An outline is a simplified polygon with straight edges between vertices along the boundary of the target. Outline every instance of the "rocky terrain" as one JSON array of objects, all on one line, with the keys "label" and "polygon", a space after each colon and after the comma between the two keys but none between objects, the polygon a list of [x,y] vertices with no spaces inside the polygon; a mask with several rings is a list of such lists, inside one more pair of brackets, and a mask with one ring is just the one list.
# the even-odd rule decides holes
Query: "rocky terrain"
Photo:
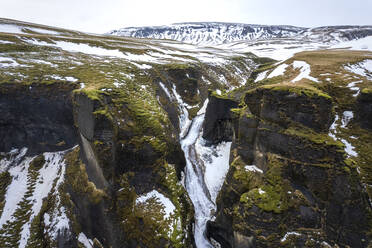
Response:
[{"label": "rocky terrain", "polygon": [[[234,24],[193,25],[203,28],[221,28],[222,38],[211,38],[222,44],[203,47],[204,37],[194,45],[177,41],[90,34],[0,18],[0,247],[196,247],[367,247],[371,245],[372,145],[372,45],[369,27],[347,27],[307,29],[279,26],[272,27],[241,25],[246,30],[260,28],[270,35],[245,35],[226,31]],[[170,38],[193,43],[186,35],[184,39],[159,35],[154,38]],[[176,29],[188,33],[189,24],[179,24]],[[143,32],[132,35],[148,37]]]}]

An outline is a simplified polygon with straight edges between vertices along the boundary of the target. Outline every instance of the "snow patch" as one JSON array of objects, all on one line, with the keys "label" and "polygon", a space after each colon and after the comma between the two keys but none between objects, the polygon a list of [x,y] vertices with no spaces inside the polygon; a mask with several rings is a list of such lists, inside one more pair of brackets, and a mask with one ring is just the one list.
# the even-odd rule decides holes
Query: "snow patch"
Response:
[{"label": "snow patch", "polygon": [[[337,132],[336,127],[337,129],[337,122],[339,119],[338,115],[336,115],[335,119],[330,128],[329,134],[328,135],[334,139],[336,141],[338,140],[342,142],[345,146],[345,151],[348,155],[349,157],[352,156],[357,157],[358,155],[356,151],[355,152],[355,147],[351,145],[348,141],[342,138],[339,138],[336,136]],[[351,113],[346,113],[346,116],[349,116],[350,114]],[[346,119],[345,121],[345,128],[346,126]],[[348,112],[350,111],[345,111]],[[347,122],[348,123],[349,119]]]},{"label": "snow patch", "polygon": [[9,169],[9,172],[13,179],[7,189],[4,199],[5,199],[5,203],[2,214],[0,220],[0,230],[3,226],[7,221],[11,221],[13,214],[17,208],[18,205],[21,201],[27,190],[27,177],[29,164],[34,158],[26,157],[17,165]]},{"label": "snow patch", "polygon": [[368,80],[372,80],[372,60],[368,59],[356,64],[353,64],[345,66],[344,68],[348,71],[353,73],[367,78]]},{"label": "snow patch", "polygon": [[33,28],[27,27],[28,30],[39,33],[44,34],[58,35],[61,33],[52,30],[37,28]]},{"label": "snow patch", "polygon": [[292,80],[292,82],[296,82],[301,80],[304,79],[308,79],[312,81],[319,82],[319,80],[311,76],[310,77],[311,70],[310,65],[307,63],[303,61],[294,61],[293,64],[294,69],[300,69],[300,73],[296,78]]},{"label": "snow patch", "polygon": [[263,172],[263,171],[254,165],[247,165],[243,168],[245,168],[245,170],[252,172],[264,173]]},{"label": "snow patch", "polygon": [[371,51],[372,49],[372,36],[368,36],[360,39],[350,41],[342,42],[338,44],[332,46],[332,48],[347,48],[353,50],[367,50]]},{"label": "snow patch", "polygon": [[268,76],[267,78],[270,78],[283,75],[285,71],[288,66],[287,64],[282,64],[280,65],[273,70]]},{"label": "snow patch", "polygon": [[160,87],[161,87],[170,100],[174,99],[173,98],[170,93],[169,91],[162,82],[159,82]]},{"label": "snow patch", "polygon": [[16,25],[10,24],[0,24],[0,32],[7,33],[11,33],[24,34],[26,33],[22,31],[22,27]]},{"label": "snow patch", "polygon": [[287,240],[289,236],[301,236],[301,234],[297,232],[287,232],[283,238],[282,237],[281,242],[285,242]]},{"label": "snow patch", "polygon": [[360,92],[360,88],[355,86],[357,85],[356,84],[362,83],[364,81],[360,80],[362,81],[357,81],[349,83],[347,86],[349,88],[353,91],[354,91],[356,92],[352,95],[355,97],[357,97],[358,96]]},{"label": "snow patch", "polygon": [[165,213],[165,218],[169,218],[174,212],[176,208],[175,207],[173,203],[166,197],[162,194],[155,190],[152,190],[152,191],[140,196],[136,200],[136,204],[144,203],[148,200],[152,198],[159,200],[159,202],[163,205]]},{"label": "snow patch", "polygon": [[144,64],[140,64],[133,62],[131,62],[131,63],[140,69],[147,70],[145,69],[150,69],[153,67],[150,65]]},{"label": "snow patch", "polygon": [[257,82],[262,80],[265,79],[268,72],[269,71],[264,71],[260,73],[259,73],[257,77],[254,82]]},{"label": "snow patch", "polygon": [[80,233],[78,237],[78,241],[84,245],[85,247],[86,248],[93,248],[93,242],[90,238],[89,240],[84,233]]},{"label": "snow patch", "polygon": [[230,154],[231,142],[222,142],[215,146],[207,146],[205,139],[199,138],[196,143],[195,146],[197,153],[203,162],[205,169],[204,177],[205,183],[209,191],[211,198],[211,200],[215,203],[218,193],[222,186],[229,168],[229,160]]},{"label": "snow patch", "polygon": [[15,67],[20,65],[20,64],[16,62],[13,58],[5,57],[0,57],[0,68]]},{"label": "snow patch", "polygon": [[39,214],[42,204],[42,200],[47,197],[50,191],[52,190],[53,184],[56,178],[61,176],[59,172],[63,169],[65,165],[64,163],[63,152],[58,152],[54,153],[44,153],[45,161],[46,161],[43,167],[38,171],[39,175],[37,179],[37,183],[33,192],[32,196],[28,198],[33,204],[31,211],[32,211],[29,221],[23,225],[21,234],[20,245],[19,247],[25,247],[30,234],[31,223],[35,216]]},{"label": "snow patch", "polygon": [[344,110],[343,115],[341,122],[342,122],[341,126],[342,128],[346,128],[346,127],[350,121],[354,116],[352,111],[345,111]]}]

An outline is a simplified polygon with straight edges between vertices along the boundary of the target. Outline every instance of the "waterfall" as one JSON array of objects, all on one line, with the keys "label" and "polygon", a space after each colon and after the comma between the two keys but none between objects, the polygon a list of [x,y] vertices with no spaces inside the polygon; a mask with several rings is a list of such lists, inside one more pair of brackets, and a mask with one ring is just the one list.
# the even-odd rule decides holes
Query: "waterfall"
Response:
[{"label": "waterfall", "polygon": [[[206,237],[205,233],[207,221],[211,219],[216,209],[215,199],[222,185],[229,166],[229,157],[231,142],[223,142],[215,147],[206,146],[202,136],[202,127],[204,120],[206,107],[208,103],[207,99],[203,106],[191,123],[180,121],[180,125],[185,124],[179,129],[184,131],[187,124],[187,133],[182,137],[180,142],[186,158],[185,179],[185,186],[189,196],[194,205],[195,213],[195,220],[194,237],[197,248],[214,248]],[[181,103],[180,108],[184,108]],[[185,118],[180,117],[180,119],[185,120]],[[185,113],[184,109],[181,113]]]}]

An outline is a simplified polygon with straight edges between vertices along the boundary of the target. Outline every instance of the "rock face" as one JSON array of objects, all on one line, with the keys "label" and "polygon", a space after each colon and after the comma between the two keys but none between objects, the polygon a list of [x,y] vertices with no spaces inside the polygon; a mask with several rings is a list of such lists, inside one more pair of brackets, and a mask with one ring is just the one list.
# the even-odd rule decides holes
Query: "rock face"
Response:
[{"label": "rock face", "polygon": [[361,122],[361,126],[364,128],[368,129],[372,129],[372,91],[368,90],[365,90],[361,92],[362,93],[358,96],[357,105],[357,119]]},{"label": "rock face", "polygon": [[206,111],[205,120],[203,124],[203,138],[213,144],[219,143],[223,141],[231,141],[233,129],[232,128],[232,115],[230,109],[238,107],[238,102],[225,98],[214,93],[209,95],[209,102]]},{"label": "rock face", "polygon": [[77,85],[57,84],[53,86],[41,86],[36,84],[28,85],[2,84],[0,92],[0,141],[0,151],[7,152],[13,148],[28,147],[29,154],[37,154],[41,152],[66,150],[68,148],[77,143],[77,135],[74,127],[74,123],[72,111],[73,105],[72,103],[71,92]]},{"label": "rock face", "polygon": [[281,245],[293,247],[313,246],[318,247],[323,242],[354,247],[366,247],[368,226],[367,220],[369,206],[367,198],[358,179],[358,175],[354,167],[346,157],[341,143],[330,138],[327,132],[333,119],[332,99],[324,93],[307,88],[279,86],[264,86],[247,92],[244,100],[246,107],[234,110],[234,137],[230,160],[230,169],[217,201],[218,207],[216,220],[208,223],[208,235],[224,247],[277,247]]}]

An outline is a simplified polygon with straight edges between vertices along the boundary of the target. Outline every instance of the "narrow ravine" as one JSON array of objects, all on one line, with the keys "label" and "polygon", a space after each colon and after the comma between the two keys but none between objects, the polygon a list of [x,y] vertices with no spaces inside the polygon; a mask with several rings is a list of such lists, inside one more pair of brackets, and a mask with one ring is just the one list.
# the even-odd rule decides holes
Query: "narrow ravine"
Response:
[{"label": "narrow ravine", "polygon": [[204,119],[204,113],[199,115],[193,119],[191,126],[186,136],[181,141],[181,146],[184,152],[186,160],[185,179],[185,183],[186,189],[193,203],[195,211],[195,225],[194,234],[195,242],[198,248],[213,248],[205,236],[206,223],[211,217],[212,211],[215,207],[213,202],[211,201],[209,192],[205,184],[202,170],[198,160],[198,156],[195,148],[195,144],[201,132],[202,126]]},{"label": "narrow ravine", "polygon": [[[204,146],[204,141],[202,138],[202,127],[204,120],[206,107],[208,103],[207,99],[203,106],[191,123],[189,121],[180,121],[181,130],[185,130],[181,135],[181,146],[184,152],[186,160],[185,177],[185,186],[189,196],[193,203],[195,211],[195,220],[194,237],[197,248],[214,248],[207,238],[205,233],[207,221],[211,219],[216,209],[215,200],[216,196],[222,185],[223,181],[228,169],[228,162],[231,142],[227,143],[222,143],[214,147]],[[182,113],[187,113],[187,110],[183,109]],[[188,119],[187,114],[186,115],[187,118],[180,118],[180,120]],[[208,176],[213,178],[213,180],[209,180]],[[181,103],[180,108],[185,108]],[[211,172],[211,166],[213,172]]]}]

